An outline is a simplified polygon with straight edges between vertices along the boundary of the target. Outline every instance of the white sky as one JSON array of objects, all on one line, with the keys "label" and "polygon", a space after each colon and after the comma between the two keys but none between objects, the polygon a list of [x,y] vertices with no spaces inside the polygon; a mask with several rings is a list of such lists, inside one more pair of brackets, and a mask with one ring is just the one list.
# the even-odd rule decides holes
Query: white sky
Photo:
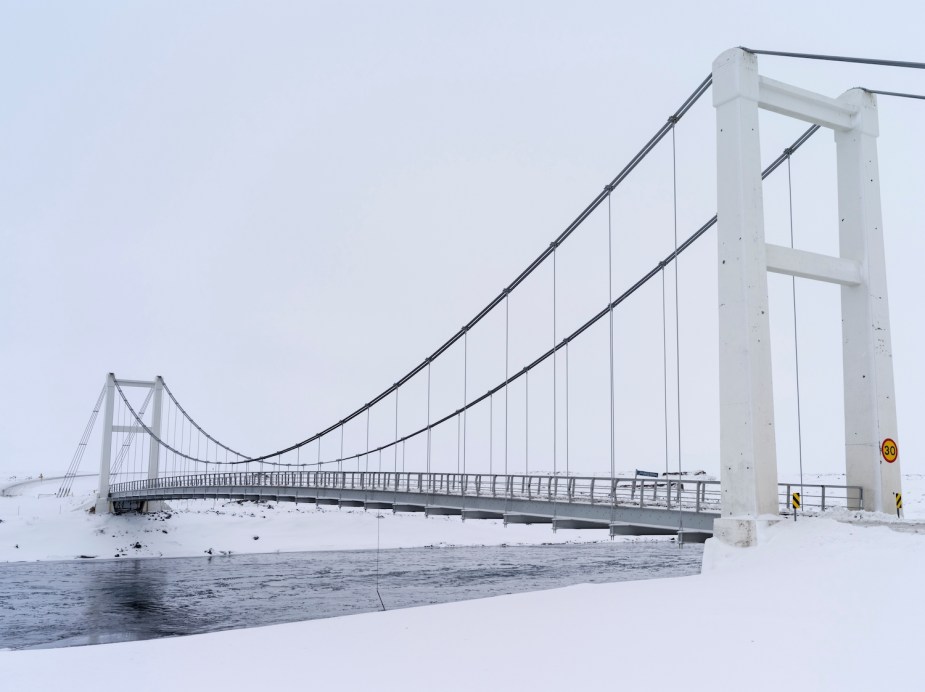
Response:
[{"label": "white sky", "polygon": [[[133,379],[163,375],[189,412],[219,439],[252,454],[272,452],[337,421],[406,373],[485,305],[572,220],[706,75],[715,56],[731,45],[921,61],[921,3],[744,3],[338,3],[266,2],[135,3],[1,2],[0,24],[0,470],[65,471],[106,372]],[[925,375],[920,361],[923,180],[922,102],[881,98],[880,158],[902,458],[905,472],[924,472]],[[664,467],[661,283],[654,283],[616,314],[617,469]],[[715,234],[693,247],[681,263],[681,416],[685,467],[717,472]],[[805,468],[818,473],[844,466],[838,289],[799,282]],[[671,151],[665,142],[614,197],[614,293],[623,291],[671,249]],[[609,467],[606,328],[599,326],[571,348],[568,451],[572,470],[603,471]],[[598,212],[558,254],[559,338],[607,303],[606,216]],[[837,249],[833,137],[823,131],[793,161],[796,245],[830,253]],[[679,233],[684,238],[713,214],[715,206],[714,122],[709,94],[677,128]],[[853,86],[925,93],[925,73],[763,57],[762,73],[834,96]],[[771,276],[780,472],[797,469],[789,279]],[[550,269],[544,267],[511,298],[511,372],[552,344]],[[468,392],[477,396],[504,376],[502,314],[469,335]],[[551,378],[548,366],[530,380],[530,467],[552,469]],[[486,410],[469,415],[468,469],[487,470],[490,443],[495,470],[503,463],[503,402],[496,399],[492,442]],[[456,349],[434,367],[434,417],[459,407],[462,395],[462,352]],[[785,170],[765,184],[769,240],[788,241]],[[805,128],[768,113],[761,122],[765,161],[770,161]],[[523,385],[510,391],[510,470],[524,469]],[[424,423],[422,381],[401,394],[402,432]],[[435,467],[456,469],[455,426],[435,436]],[[373,442],[383,442],[395,423],[392,401],[372,413]],[[559,469],[565,461],[563,361],[559,361]],[[366,429],[348,428],[348,449],[358,449]],[[408,468],[421,468],[423,457],[409,448]],[[95,446],[83,466],[96,466]]]}]

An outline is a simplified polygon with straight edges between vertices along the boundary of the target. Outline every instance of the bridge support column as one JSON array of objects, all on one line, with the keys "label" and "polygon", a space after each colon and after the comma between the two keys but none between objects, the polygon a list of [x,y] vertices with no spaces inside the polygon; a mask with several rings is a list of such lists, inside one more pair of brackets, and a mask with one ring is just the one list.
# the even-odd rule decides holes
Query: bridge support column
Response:
[{"label": "bridge support column", "polygon": [[[878,128],[875,96],[856,88],[835,99],[771,80],[759,75],[756,55],[734,48],[720,55],[713,64],[713,98],[717,116],[720,404],[722,517],[715,522],[715,534],[730,545],[755,545],[760,522],[779,519],[767,282],[766,271],[841,285],[847,484],[861,487],[863,497],[849,498],[849,506],[875,511],[889,509],[901,488],[891,348],[876,143]],[[836,258],[765,242],[758,116],[760,108],[831,129],[836,133],[840,254]]]},{"label": "bridge support column", "polygon": [[102,432],[100,468],[98,494],[94,512],[100,514],[111,512],[111,507],[108,499],[109,493],[109,480],[112,451],[113,420],[115,388],[115,377],[113,373],[108,373],[106,380],[106,386],[105,405]]},{"label": "bridge support column", "polygon": [[856,125],[853,129],[835,132],[838,170],[838,191],[840,256],[857,263],[861,274],[859,284],[841,287],[847,484],[861,486],[864,498],[849,498],[849,506],[874,511],[893,512],[895,493],[901,493],[900,459],[887,463],[880,449],[885,439],[898,440],[887,289],[887,280],[880,199],[880,189],[876,138],[879,133],[875,95],[853,88],[839,99],[857,108]]},{"label": "bridge support column", "polygon": [[[154,435],[159,438],[161,435],[162,417],[163,381],[162,376],[157,376],[154,381],[152,420],[150,428]],[[154,436],[150,436],[149,457],[149,462],[147,476],[148,481],[158,478],[159,470],[160,444]],[[145,503],[143,512],[155,512],[162,511],[166,506],[163,501],[150,501]]]},{"label": "bridge support column", "polygon": [[716,521],[715,534],[734,546],[755,544],[757,517],[777,514],[777,479],[766,264],[766,256],[759,134],[759,78],[756,57],[739,50],[725,52],[713,64],[713,99],[717,120],[718,205],[719,363],[722,505],[722,518]]}]

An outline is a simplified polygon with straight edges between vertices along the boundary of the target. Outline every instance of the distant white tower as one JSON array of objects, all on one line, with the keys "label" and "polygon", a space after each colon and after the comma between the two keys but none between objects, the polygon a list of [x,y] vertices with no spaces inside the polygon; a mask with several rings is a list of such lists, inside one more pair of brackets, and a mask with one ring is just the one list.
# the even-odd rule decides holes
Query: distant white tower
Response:
[{"label": "distant white tower", "polygon": [[[113,373],[109,373],[106,378],[105,406],[102,430],[101,455],[98,493],[95,511],[98,514],[111,512],[111,506],[109,501],[110,469],[112,462],[112,437],[114,433],[127,433],[142,434],[146,432],[136,421],[127,426],[115,424],[114,418],[115,402],[115,394],[117,379]],[[163,381],[158,375],[153,381],[118,380],[119,387],[136,387],[153,390],[151,423],[149,428],[154,435],[150,437],[149,459],[147,476],[149,480],[157,478],[159,470],[160,444],[155,436],[160,436],[161,432]],[[155,511],[163,505],[159,502],[146,507],[144,511]]]}]

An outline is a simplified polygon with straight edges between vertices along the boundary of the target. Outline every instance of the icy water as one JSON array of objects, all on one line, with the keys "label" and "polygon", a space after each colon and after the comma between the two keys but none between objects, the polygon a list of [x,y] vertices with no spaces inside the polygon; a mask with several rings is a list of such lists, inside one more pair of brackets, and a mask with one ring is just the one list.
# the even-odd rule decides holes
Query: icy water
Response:
[{"label": "icy water", "polygon": [[[377,551],[333,551],[202,558],[139,559],[0,564],[0,648],[26,648],[81,645],[191,634],[367,612],[382,608],[376,593]],[[389,550],[379,553],[379,591],[387,610],[559,587],[579,583],[597,583],[698,574],[703,546],[689,544],[680,549],[674,542],[605,542],[588,544],[511,547],[431,548]]]}]

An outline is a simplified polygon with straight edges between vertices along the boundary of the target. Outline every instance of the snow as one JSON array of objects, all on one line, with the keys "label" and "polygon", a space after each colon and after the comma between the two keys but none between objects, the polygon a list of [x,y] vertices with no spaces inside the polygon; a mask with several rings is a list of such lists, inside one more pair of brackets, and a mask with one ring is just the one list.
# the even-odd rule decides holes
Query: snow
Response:
[{"label": "snow", "polygon": [[489,681],[493,688],[511,690],[593,689],[611,683],[624,688],[707,690],[778,690],[792,684],[804,689],[918,689],[921,675],[919,633],[925,606],[916,589],[918,576],[925,572],[925,536],[897,532],[885,527],[860,527],[825,519],[807,519],[797,522],[783,521],[765,531],[759,548],[735,550],[708,541],[703,575],[691,577],[575,587],[443,605],[169,639],[39,651],[0,652],[0,669],[7,689],[55,689],[88,690],[99,685],[96,674],[140,690],[183,689],[253,690],[310,678],[312,686],[347,688],[470,690]]},{"label": "snow", "polygon": [[606,530],[551,531],[548,525],[503,524],[502,520],[462,520],[458,517],[437,516],[426,518],[421,514],[399,514],[303,504],[199,500],[170,502],[171,511],[152,515],[94,516],[85,511],[92,503],[96,477],[76,478],[73,497],[60,499],[53,496],[61,480],[52,479],[10,487],[23,479],[11,479],[3,483],[11,497],[0,495],[0,562],[67,559],[90,555],[98,558],[198,556],[208,554],[284,552],[376,548],[399,548],[433,546],[510,545],[593,541],[606,539]]},{"label": "snow", "polygon": [[[95,689],[98,674],[140,690],[183,689],[253,690],[276,684],[293,684],[306,675],[314,687],[469,690],[489,680],[492,688],[542,690],[589,689],[610,683],[652,689],[721,690],[778,690],[792,684],[804,689],[919,689],[920,624],[925,620],[925,605],[917,584],[925,564],[925,525],[913,519],[923,516],[922,475],[904,478],[908,522],[884,514],[851,524],[852,514],[782,521],[763,530],[757,548],[735,549],[708,541],[701,576],[590,585],[465,602],[176,638],[35,651],[0,652],[2,689]],[[93,550],[103,555],[137,537],[145,548],[127,554],[201,554],[204,546],[239,552],[373,547],[378,523],[383,547],[437,544],[486,544],[570,540],[584,532],[551,532],[548,527],[500,526],[495,522],[343,510],[227,503],[191,502],[164,521],[143,517],[94,517],[79,510],[93,481],[82,482],[81,500],[44,498],[57,481],[11,489],[17,496],[0,498],[0,559],[48,559]],[[15,554],[6,544],[16,538],[24,543]],[[812,479],[838,483],[838,477]]]},{"label": "snow", "polygon": [[[61,499],[53,497],[61,481],[55,478],[18,485],[26,476],[0,481],[0,489],[11,496],[0,496],[0,562],[66,559],[88,556],[99,558],[132,557],[182,557],[209,554],[285,552],[376,548],[394,548],[435,546],[510,545],[593,541],[606,539],[605,530],[565,530],[553,533],[548,525],[504,525],[500,520],[461,520],[457,517],[425,517],[421,514],[399,514],[303,504],[199,500],[170,502],[171,512],[155,515],[94,516],[85,512],[92,503],[97,480],[95,476],[76,478],[72,497]],[[905,517],[909,519],[925,518],[925,478],[921,475],[904,476]],[[844,475],[806,476],[806,483],[844,484]],[[897,522],[896,516],[883,514],[867,519],[879,524]],[[848,512],[837,517],[852,520]]]}]

